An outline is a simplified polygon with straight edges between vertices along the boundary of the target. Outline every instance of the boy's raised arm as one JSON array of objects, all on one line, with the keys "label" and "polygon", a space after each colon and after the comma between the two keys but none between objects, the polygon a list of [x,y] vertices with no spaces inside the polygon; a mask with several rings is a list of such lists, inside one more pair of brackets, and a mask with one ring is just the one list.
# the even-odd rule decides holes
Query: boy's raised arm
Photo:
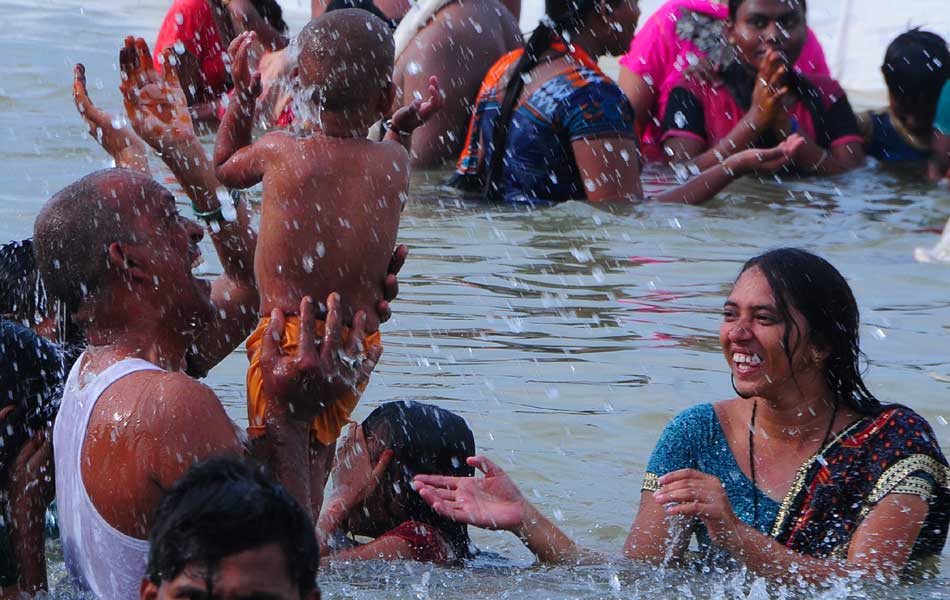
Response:
[{"label": "boy's raised arm", "polygon": [[441,110],[444,104],[444,96],[439,84],[438,77],[429,77],[429,98],[424,101],[420,99],[413,100],[410,104],[399,109],[393,114],[390,127],[382,141],[393,141],[401,144],[411,155],[411,141],[413,132],[420,127]]},{"label": "boy's raised arm", "polygon": [[261,92],[260,73],[251,74],[248,55],[257,38],[255,32],[246,32],[234,39],[229,48],[232,64],[232,77],[234,84],[234,93],[226,111],[217,135],[214,153],[214,163],[218,180],[224,185],[233,188],[247,188],[259,183],[263,178],[263,164],[259,153],[252,144],[252,134],[254,113],[256,98]]}]

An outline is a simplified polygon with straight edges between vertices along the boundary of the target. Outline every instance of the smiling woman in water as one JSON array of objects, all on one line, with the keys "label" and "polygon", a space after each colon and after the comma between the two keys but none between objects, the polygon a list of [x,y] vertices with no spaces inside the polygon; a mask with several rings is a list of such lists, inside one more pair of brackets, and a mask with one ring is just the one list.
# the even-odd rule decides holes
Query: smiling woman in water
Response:
[{"label": "smiling woman in water", "polygon": [[[946,540],[950,509],[950,470],[928,422],[905,405],[882,405],[864,385],[859,366],[859,312],[848,283],[829,262],[802,250],[780,248],[747,261],[724,306],[719,336],[737,395],[730,400],[695,406],[678,415],[661,435],[645,474],[637,516],[624,547],[625,557],[655,563],[682,563],[693,533],[706,560],[738,559],[754,572],[777,580],[790,576],[813,584],[858,573],[867,577],[896,579],[935,565]],[[505,473],[482,456],[468,460],[487,474],[484,479],[417,476],[420,494],[441,514],[479,526],[513,531],[544,562],[578,562],[586,554],[527,502]]]}]

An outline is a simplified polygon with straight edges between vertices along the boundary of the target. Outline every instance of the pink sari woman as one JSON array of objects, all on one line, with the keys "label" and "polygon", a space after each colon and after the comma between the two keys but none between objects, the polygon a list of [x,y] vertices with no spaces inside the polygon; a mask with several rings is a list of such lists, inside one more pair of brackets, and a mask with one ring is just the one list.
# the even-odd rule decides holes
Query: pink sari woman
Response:
[{"label": "pink sari woman", "polygon": [[[726,46],[722,31],[729,14],[727,3],[714,0],[669,0],[650,17],[632,40],[629,52],[620,59],[621,70],[618,83],[634,107],[641,139],[641,149],[647,161],[665,160],[660,143],[662,122],[669,94],[690,67],[706,64],[719,64]],[[802,74],[828,76],[830,72],[821,45],[811,29],[795,67]]]}]

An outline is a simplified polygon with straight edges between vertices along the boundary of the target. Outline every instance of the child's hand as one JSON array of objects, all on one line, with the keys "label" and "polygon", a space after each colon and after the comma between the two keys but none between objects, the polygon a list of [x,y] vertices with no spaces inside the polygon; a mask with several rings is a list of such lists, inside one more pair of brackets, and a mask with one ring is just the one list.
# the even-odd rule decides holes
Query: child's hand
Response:
[{"label": "child's hand", "polygon": [[392,449],[385,449],[375,464],[371,460],[365,435],[360,425],[351,422],[342,445],[337,452],[335,469],[333,473],[334,489],[334,499],[342,503],[347,511],[358,505],[371,495],[379,484],[393,456]]},{"label": "child's hand", "polygon": [[772,149],[749,149],[731,156],[724,161],[724,166],[738,175],[752,173],[769,174],[774,173],[794,161],[795,156],[806,141],[800,134],[794,134]]},{"label": "child's hand", "polygon": [[788,70],[783,54],[773,49],[768,51],[758,73],[754,88],[749,116],[758,127],[765,128],[771,127],[779,117],[783,99],[789,92],[789,87],[783,83]]},{"label": "child's hand", "polygon": [[392,118],[392,128],[402,134],[409,134],[429,121],[444,105],[444,96],[437,77],[433,76],[429,80],[429,96],[427,100],[416,99],[409,105],[401,108],[395,112]]},{"label": "child's hand", "polygon": [[116,166],[149,172],[145,144],[127,125],[116,126],[111,114],[95,106],[88,96],[84,65],[78,63],[74,69],[73,98],[78,111],[88,127],[90,135],[116,160]]},{"label": "child's hand", "polygon": [[263,52],[263,47],[257,39],[256,34],[252,31],[248,31],[241,34],[232,41],[228,49],[228,53],[231,58],[231,74],[235,92],[235,97],[244,105],[251,104],[261,92],[261,77],[254,67]]},{"label": "child's hand", "polygon": [[161,78],[155,71],[148,46],[143,39],[129,36],[120,52],[119,60],[122,80],[120,87],[125,103],[125,107],[133,128],[148,144],[161,152],[168,143],[186,137],[194,137],[194,131],[185,95],[181,87],[175,67],[178,60],[171,47],[165,49],[163,54],[165,66]]}]

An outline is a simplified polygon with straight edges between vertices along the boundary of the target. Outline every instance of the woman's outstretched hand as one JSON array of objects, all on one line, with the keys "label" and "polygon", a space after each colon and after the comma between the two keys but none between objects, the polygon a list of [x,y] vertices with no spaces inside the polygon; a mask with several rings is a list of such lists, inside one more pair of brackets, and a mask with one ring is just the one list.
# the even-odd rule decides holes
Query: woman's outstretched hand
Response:
[{"label": "woman's outstretched hand", "polygon": [[429,475],[417,475],[414,480],[417,492],[436,512],[449,519],[491,530],[507,530],[517,534],[523,527],[530,506],[509,476],[499,467],[483,455],[467,458],[467,464],[480,470],[485,476],[481,478],[475,477],[456,477]]},{"label": "woman's outstretched hand", "polygon": [[665,506],[666,515],[684,515],[699,518],[706,526],[711,537],[721,546],[728,547],[728,541],[735,533],[740,523],[731,506],[729,499],[721,482],[717,477],[692,469],[683,469],[666,474],[658,480],[661,486],[653,497],[655,502]]},{"label": "woman's outstretched hand", "polygon": [[748,149],[728,157],[723,163],[726,168],[740,175],[752,173],[761,174],[772,174],[795,161],[795,157],[799,150],[807,141],[800,134],[793,134],[773,148],[762,149],[756,148]]}]

